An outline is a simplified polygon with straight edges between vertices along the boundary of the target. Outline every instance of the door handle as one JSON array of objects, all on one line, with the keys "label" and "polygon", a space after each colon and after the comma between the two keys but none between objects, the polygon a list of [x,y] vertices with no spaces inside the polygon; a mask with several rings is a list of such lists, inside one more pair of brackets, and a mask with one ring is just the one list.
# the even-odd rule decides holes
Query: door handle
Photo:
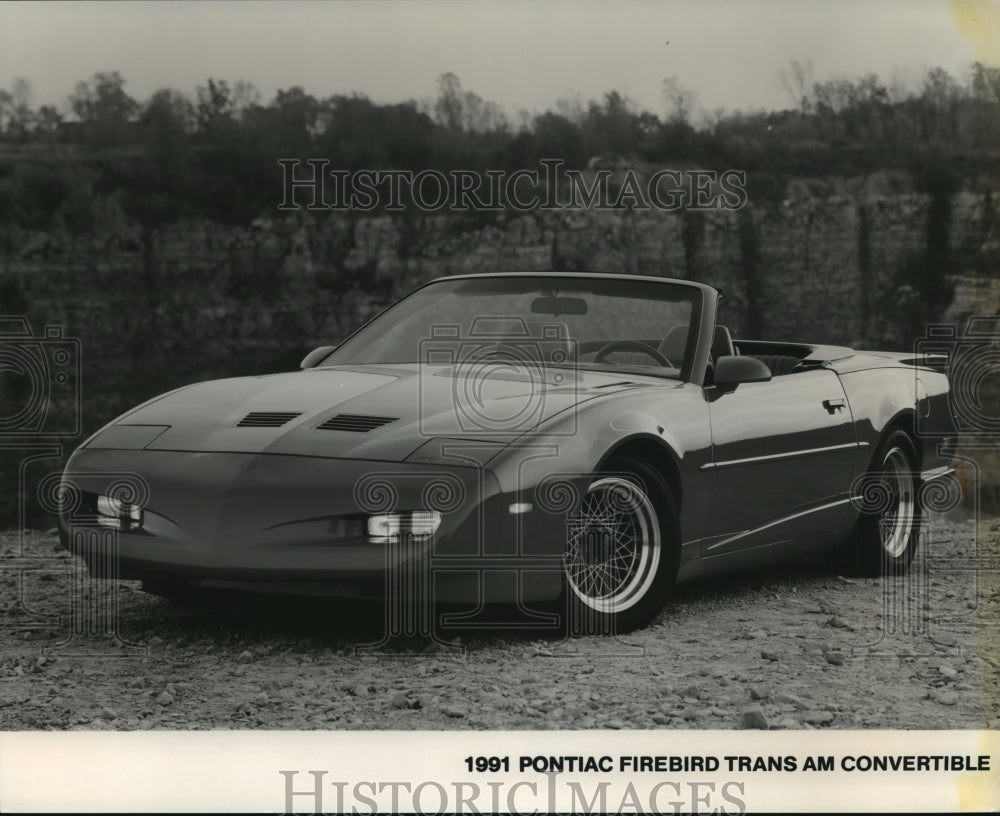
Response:
[{"label": "door handle", "polygon": [[844,399],[826,399],[822,401],[822,405],[827,411],[831,415],[845,407],[845,403]]}]

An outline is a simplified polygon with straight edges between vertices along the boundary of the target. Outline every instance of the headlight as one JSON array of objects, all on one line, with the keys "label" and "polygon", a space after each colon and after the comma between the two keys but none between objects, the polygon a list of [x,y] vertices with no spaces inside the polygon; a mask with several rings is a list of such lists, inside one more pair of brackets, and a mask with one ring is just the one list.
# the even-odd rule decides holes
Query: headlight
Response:
[{"label": "headlight", "polygon": [[383,543],[401,540],[403,536],[413,540],[423,540],[432,536],[440,526],[441,520],[441,513],[433,511],[415,511],[407,513],[398,513],[374,515],[368,518],[368,535],[370,540],[374,542]]},{"label": "headlight", "polygon": [[142,510],[139,506],[127,503],[115,498],[104,495],[97,495],[96,506],[99,524],[120,529],[128,529],[142,525]]}]

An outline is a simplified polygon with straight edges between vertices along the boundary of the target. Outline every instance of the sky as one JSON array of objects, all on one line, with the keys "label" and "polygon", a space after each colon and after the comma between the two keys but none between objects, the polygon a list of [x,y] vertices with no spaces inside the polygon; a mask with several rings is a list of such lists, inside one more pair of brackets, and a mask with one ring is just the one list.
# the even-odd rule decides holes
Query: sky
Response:
[{"label": "sky", "polygon": [[30,81],[34,105],[53,104],[62,108],[77,82],[99,71],[119,70],[131,95],[142,101],[164,86],[192,93],[209,78],[251,81],[269,102],[277,90],[298,85],[317,97],[360,91],[378,102],[433,99],[439,74],[450,71],[458,75],[464,88],[501,105],[510,115],[552,109],[560,98],[592,99],[616,89],[647,110],[663,113],[662,81],[671,75],[696,93],[696,109],[780,109],[792,103],[777,76],[792,60],[811,61],[817,80],[875,72],[886,80],[916,81],[928,68],[940,66],[959,78],[975,59],[1000,64],[1000,4],[994,0],[623,0],[613,3],[570,0],[374,0],[255,0],[251,2],[12,2],[0,1],[0,87],[9,89],[17,76]]}]

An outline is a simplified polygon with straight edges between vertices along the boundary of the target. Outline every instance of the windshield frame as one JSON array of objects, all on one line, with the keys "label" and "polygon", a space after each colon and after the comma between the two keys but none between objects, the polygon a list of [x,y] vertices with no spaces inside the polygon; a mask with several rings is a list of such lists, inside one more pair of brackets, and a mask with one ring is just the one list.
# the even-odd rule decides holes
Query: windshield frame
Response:
[{"label": "windshield frame", "polygon": [[409,298],[428,287],[448,281],[506,278],[515,278],[589,281],[609,281],[651,283],[691,289],[692,308],[687,346],[679,374],[664,374],[667,369],[613,364],[596,369],[587,364],[587,369],[611,373],[618,372],[686,382],[703,383],[708,360],[708,346],[706,342],[714,327],[714,317],[719,291],[711,285],[695,281],[663,277],[585,272],[534,272],[528,271],[455,275],[436,278],[414,288],[382,309],[344,339],[312,367],[317,368],[340,366],[366,366],[379,364],[331,359],[349,342]]}]

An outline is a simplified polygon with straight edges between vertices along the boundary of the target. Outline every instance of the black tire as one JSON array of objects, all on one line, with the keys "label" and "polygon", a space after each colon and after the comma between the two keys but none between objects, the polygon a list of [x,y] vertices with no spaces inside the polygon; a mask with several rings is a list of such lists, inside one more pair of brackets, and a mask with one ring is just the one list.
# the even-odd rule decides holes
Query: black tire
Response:
[{"label": "black tire", "polygon": [[866,577],[903,574],[913,560],[920,536],[921,515],[917,499],[920,484],[916,451],[911,439],[904,431],[894,430],[887,435],[878,446],[867,474],[855,489],[855,500],[861,505],[861,514],[845,545],[837,566],[849,574]]},{"label": "black tire", "polygon": [[680,555],[680,532],[676,504],[669,487],[657,471],[643,461],[630,457],[617,457],[612,459],[594,476],[575,513],[568,521],[566,549],[563,560],[563,596],[567,630],[572,634],[621,634],[649,624],[660,611],[677,575]]}]

